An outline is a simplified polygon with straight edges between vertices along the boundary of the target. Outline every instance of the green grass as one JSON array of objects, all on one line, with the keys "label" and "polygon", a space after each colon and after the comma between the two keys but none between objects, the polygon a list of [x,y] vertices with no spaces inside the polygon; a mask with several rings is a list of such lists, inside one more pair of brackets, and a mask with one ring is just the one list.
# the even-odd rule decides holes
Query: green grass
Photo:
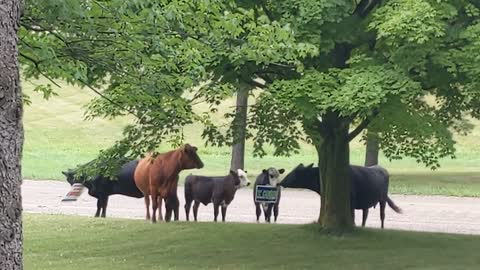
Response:
[{"label": "green grass", "polygon": [[[127,118],[112,120],[99,119],[92,121],[83,121],[84,106],[94,95],[87,89],[80,89],[64,85],[58,90],[59,96],[44,101],[40,94],[32,92],[33,84],[25,81],[22,86],[33,102],[31,106],[25,107],[24,123],[25,129],[25,141],[23,157],[23,177],[29,179],[63,179],[61,171],[89,161],[97,155],[99,150],[106,148],[121,137],[122,128],[131,121]],[[446,159],[441,162],[442,167],[437,171],[433,172],[411,159],[390,162],[382,155],[379,162],[392,173],[391,190],[396,193],[415,194],[430,194],[464,196],[480,196],[480,122],[477,121],[475,130],[467,137],[457,136],[458,145],[457,160]],[[205,147],[199,135],[200,126],[193,125],[185,128],[187,142],[198,146],[201,157],[205,164],[205,168],[194,173],[214,175],[225,174],[230,164],[230,147]],[[300,154],[284,157],[275,157],[270,154],[263,158],[254,158],[252,154],[253,142],[247,142],[246,167],[252,178],[264,168],[272,166],[285,168],[287,172],[299,163],[312,163],[317,161],[315,150],[310,145],[302,144]],[[360,141],[354,141],[351,146],[351,164],[362,164],[364,157],[364,147]],[[228,100],[221,105],[221,110],[225,111],[233,108],[234,100]],[[169,150],[170,146],[166,144],[160,147],[161,151]],[[201,103],[196,109],[204,110],[206,105]],[[226,121],[218,116],[215,122],[222,123]],[[182,177],[193,171],[183,172]]]},{"label": "green grass", "polygon": [[436,172],[422,173],[397,173],[392,175],[389,189],[390,193],[417,195],[441,195],[467,197],[480,197],[480,172]]},{"label": "green grass", "polygon": [[142,220],[96,219],[83,217],[44,215],[29,215],[24,217],[24,262],[26,270],[59,269],[63,270],[84,269],[120,270],[125,269],[258,269],[386,269],[390,270],[401,269],[449,269],[477,269],[480,264],[478,253],[480,246],[480,237],[474,236],[394,231],[361,230],[342,236],[331,236],[319,231],[315,225],[299,225],[215,223],[190,223],[150,224]]}]

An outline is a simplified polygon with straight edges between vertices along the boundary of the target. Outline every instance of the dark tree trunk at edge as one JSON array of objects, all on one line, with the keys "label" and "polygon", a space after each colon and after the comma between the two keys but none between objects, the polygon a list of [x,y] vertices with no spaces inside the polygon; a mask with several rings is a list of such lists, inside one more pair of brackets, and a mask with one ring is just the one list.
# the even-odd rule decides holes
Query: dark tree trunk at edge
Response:
[{"label": "dark tree trunk at edge", "polygon": [[20,0],[0,0],[0,269],[4,270],[23,269],[22,254],[22,209],[20,188],[21,184],[21,164],[20,164],[23,141],[22,110],[22,102],[19,77],[18,60],[17,34],[20,12]]},{"label": "dark tree trunk at edge", "polygon": [[350,198],[350,194],[351,186],[349,172],[349,143],[348,139],[349,125],[347,121],[337,117],[330,117],[330,119],[324,119],[323,129],[322,133],[323,141],[321,145],[317,147],[319,159],[319,165],[321,181],[321,208],[319,220],[319,224],[324,228],[328,230],[348,230],[354,227],[354,221],[352,217]]},{"label": "dark tree trunk at edge", "polygon": [[365,162],[365,166],[371,166],[376,165],[378,164],[379,150],[379,141],[378,134],[373,132],[368,131],[367,136],[366,147]]},{"label": "dark tree trunk at edge", "polygon": [[233,132],[233,144],[232,148],[231,169],[233,170],[240,169],[244,169],[245,142],[246,134],[246,126],[248,103],[248,96],[249,92],[247,87],[240,86],[237,91],[236,106],[236,110],[235,117],[233,123],[234,127]]}]

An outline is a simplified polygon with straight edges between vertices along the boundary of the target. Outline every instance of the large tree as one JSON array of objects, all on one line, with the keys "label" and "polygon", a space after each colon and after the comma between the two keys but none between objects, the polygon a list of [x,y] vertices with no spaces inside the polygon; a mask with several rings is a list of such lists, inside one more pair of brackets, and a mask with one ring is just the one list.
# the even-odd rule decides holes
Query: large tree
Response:
[{"label": "large tree", "polygon": [[[257,136],[263,141],[277,145],[280,152],[298,147],[299,134],[304,132],[317,149],[322,182],[321,212],[318,223],[327,228],[348,228],[353,225],[349,199],[350,185],[348,173],[349,159],[349,142],[367,128],[379,133],[382,146],[386,155],[391,158],[411,156],[433,168],[437,168],[440,157],[453,156],[454,144],[449,128],[460,128],[459,122],[465,113],[478,114],[479,91],[477,83],[478,69],[472,55],[479,42],[478,30],[479,4],[475,1],[433,1],[425,0],[357,1],[341,1],[266,1],[265,8],[274,19],[291,24],[299,41],[317,44],[320,49],[320,55],[305,62],[306,72],[298,78],[276,80],[260,98],[252,113],[252,126],[258,129]],[[427,102],[427,97],[433,97],[434,102]]]},{"label": "large tree", "polygon": [[22,116],[23,112],[18,63],[17,31],[19,27],[20,9],[20,0],[1,0],[0,5],[0,270],[23,269],[22,256],[22,204],[20,186],[22,181],[21,172],[21,159],[23,140]]}]

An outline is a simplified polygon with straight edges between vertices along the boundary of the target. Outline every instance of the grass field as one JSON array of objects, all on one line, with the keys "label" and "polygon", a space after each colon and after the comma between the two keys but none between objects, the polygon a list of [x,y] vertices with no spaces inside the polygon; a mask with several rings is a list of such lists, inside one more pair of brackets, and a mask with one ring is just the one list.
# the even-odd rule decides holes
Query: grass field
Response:
[{"label": "grass field", "polygon": [[37,215],[28,214],[24,219],[24,261],[26,270],[85,269],[119,270],[126,269],[271,269],[386,269],[390,270],[401,269],[463,269],[477,269],[480,264],[478,253],[480,246],[480,237],[473,236],[393,231],[359,230],[343,236],[330,236],[318,231],[316,225],[286,225],[218,223],[190,223],[150,224],[140,220],[100,219],[67,216]]},{"label": "grass field", "polygon": [[[123,127],[128,123],[129,119],[83,121],[84,105],[94,96],[89,90],[65,86],[57,90],[60,95],[47,101],[38,94],[33,92],[33,84],[26,81],[23,85],[24,90],[31,98],[33,104],[25,108],[24,124],[26,136],[23,157],[23,177],[29,179],[63,179],[61,171],[93,159],[97,154],[99,150],[112,145],[114,141],[120,138]],[[446,159],[441,162],[442,167],[437,171],[433,172],[411,159],[390,162],[382,156],[380,163],[392,173],[391,188],[392,192],[410,194],[435,194],[465,196],[480,196],[480,124],[472,133],[466,137],[457,136],[458,146],[457,160]],[[285,168],[287,172],[301,162],[306,163],[316,162],[316,155],[312,146],[302,145],[301,154],[285,157],[275,157],[270,154],[261,159],[252,157],[252,142],[247,142],[246,167],[252,178],[264,168],[272,166]],[[194,172],[213,175],[221,175],[226,173],[230,163],[230,149],[226,147],[217,148],[211,147],[203,147],[203,143],[198,134],[199,126],[193,125],[185,128],[187,141],[200,147],[200,156],[206,165],[204,169]],[[351,148],[351,164],[363,164],[364,148],[361,142],[353,141]],[[234,104],[232,99],[221,105],[223,110],[231,109]],[[170,150],[170,145],[162,145],[159,150]],[[197,109],[202,110],[204,105],[199,105]]]}]

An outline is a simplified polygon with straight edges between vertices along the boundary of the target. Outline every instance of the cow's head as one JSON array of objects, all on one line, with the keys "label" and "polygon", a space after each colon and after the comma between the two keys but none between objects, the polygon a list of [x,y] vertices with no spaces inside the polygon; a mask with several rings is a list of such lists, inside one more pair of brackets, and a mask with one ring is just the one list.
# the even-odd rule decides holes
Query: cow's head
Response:
[{"label": "cow's head", "polygon": [[263,169],[262,173],[260,177],[264,177],[263,178],[262,184],[266,184],[272,186],[277,186],[277,185],[279,182],[280,175],[284,173],[284,171],[286,170],[282,169],[277,170],[276,168],[272,167],[271,167],[267,169]]},{"label": "cow's head", "polygon": [[250,185],[250,181],[247,176],[247,171],[243,171],[242,169],[237,169],[237,173],[239,180],[239,185],[238,183],[237,188],[240,188],[245,187]]},{"label": "cow's head", "polygon": [[70,185],[74,185],[73,184],[78,182],[77,180],[76,182],[75,175],[75,171],[71,169],[66,170],[68,171],[62,171],[62,173],[64,176],[65,174],[66,180]]},{"label": "cow's head", "polygon": [[204,167],[204,165],[197,153],[197,147],[193,146],[189,144],[185,144],[181,149],[182,153],[181,157],[182,167],[186,169],[200,169]]},{"label": "cow's head", "polygon": [[309,189],[316,192],[320,194],[320,179],[318,167],[313,167],[313,163],[307,166],[300,164],[295,168],[288,174],[285,177],[281,183],[279,183],[280,186],[288,188],[300,188]]}]

